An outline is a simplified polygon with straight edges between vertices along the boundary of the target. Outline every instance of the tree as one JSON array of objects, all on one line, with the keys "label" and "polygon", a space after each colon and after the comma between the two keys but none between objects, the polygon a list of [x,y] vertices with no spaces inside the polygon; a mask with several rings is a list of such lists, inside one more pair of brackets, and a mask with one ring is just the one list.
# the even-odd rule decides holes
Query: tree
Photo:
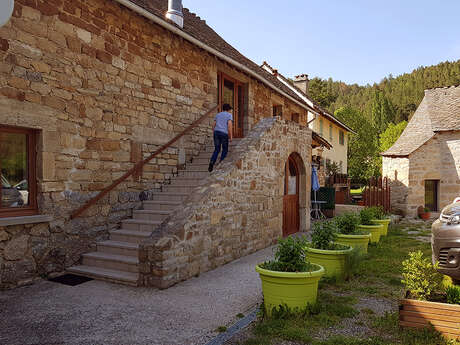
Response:
[{"label": "tree", "polygon": [[389,149],[397,140],[401,135],[407,125],[407,121],[403,121],[397,124],[390,123],[387,128],[384,132],[380,134],[379,139],[379,152],[383,152]]},{"label": "tree", "polygon": [[351,178],[360,180],[365,179],[378,175],[380,172],[378,168],[378,135],[374,128],[361,112],[350,107],[342,107],[335,112],[335,116],[341,121],[350,126],[357,134],[350,134],[348,148],[348,173]]}]

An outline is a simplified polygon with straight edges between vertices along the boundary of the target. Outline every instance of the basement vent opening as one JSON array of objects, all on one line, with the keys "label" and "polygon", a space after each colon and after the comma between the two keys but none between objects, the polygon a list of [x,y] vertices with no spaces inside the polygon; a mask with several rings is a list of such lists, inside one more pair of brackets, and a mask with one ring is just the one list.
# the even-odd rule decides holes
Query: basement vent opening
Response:
[{"label": "basement vent opening", "polygon": [[72,274],[66,274],[61,276],[54,278],[49,279],[49,281],[55,282],[70,286],[74,286],[82,284],[87,282],[93,280],[92,278],[85,277]]}]

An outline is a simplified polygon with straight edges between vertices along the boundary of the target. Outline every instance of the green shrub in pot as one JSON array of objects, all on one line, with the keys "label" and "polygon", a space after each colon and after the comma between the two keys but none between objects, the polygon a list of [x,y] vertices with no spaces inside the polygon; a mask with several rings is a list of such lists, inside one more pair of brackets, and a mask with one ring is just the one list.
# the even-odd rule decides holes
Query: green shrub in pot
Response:
[{"label": "green shrub in pot", "polygon": [[371,208],[365,208],[360,211],[359,217],[360,215],[360,223],[358,226],[359,229],[364,232],[370,233],[371,237],[370,242],[373,243],[378,243],[383,232],[383,224],[375,224],[373,221],[375,215],[375,211]]},{"label": "green shrub in pot", "polygon": [[346,275],[346,261],[347,257],[351,252],[353,248],[348,245],[343,245],[335,242],[337,238],[337,226],[335,221],[322,221],[313,223],[312,227],[311,244],[309,248],[307,248],[306,253],[308,260],[313,263],[321,265],[325,268],[325,276],[332,278],[344,278]]},{"label": "green shrub in pot", "polygon": [[279,240],[274,260],[264,262],[256,266],[256,270],[261,278],[264,301],[265,312],[270,317],[274,311],[287,307],[290,311],[302,311],[310,305],[316,304],[317,297],[318,283],[324,273],[324,268],[319,265],[308,262],[305,251],[307,243],[305,238],[298,238],[289,237]]},{"label": "green shrub in pot", "polygon": [[368,246],[371,236],[369,233],[358,229],[358,225],[360,224],[360,218],[358,214],[349,212],[334,218],[337,228],[338,232],[336,242],[340,244],[353,246],[352,247],[363,254],[367,253],[368,249]]}]

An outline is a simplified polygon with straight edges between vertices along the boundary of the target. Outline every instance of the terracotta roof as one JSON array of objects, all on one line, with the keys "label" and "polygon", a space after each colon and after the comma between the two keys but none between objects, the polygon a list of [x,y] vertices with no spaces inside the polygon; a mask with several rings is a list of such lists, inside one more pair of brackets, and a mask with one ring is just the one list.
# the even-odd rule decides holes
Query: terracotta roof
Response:
[{"label": "terracotta roof", "polygon": [[[229,44],[221,37],[199,17],[194,13],[190,12],[187,8],[183,8],[184,26],[182,30],[186,33],[192,36],[198,40],[250,69],[257,74],[271,83],[276,87],[303,104],[307,105],[304,100],[300,97],[288,87],[281,82],[274,76],[269,73],[252,61],[244,56],[237,50]],[[128,0],[166,21],[165,14],[168,8],[167,4],[168,0]]]},{"label": "terracotta roof", "polygon": [[351,133],[356,134],[352,129],[340,121],[330,114],[325,110],[316,102],[312,99],[300,89],[293,84],[292,84],[290,80],[283,75],[276,69],[270,66],[265,60],[261,66],[261,67],[270,70],[272,75],[280,79],[284,80],[284,84],[289,84],[286,86],[294,90],[297,94],[301,93],[301,98],[303,97],[307,99],[313,105],[313,109],[317,111],[318,113],[337,125],[346,131]]},{"label": "terracotta roof", "polygon": [[439,88],[425,90],[425,95],[422,101],[400,137],[393,146],[382,154],[382,156],[407,156],[413,152],[430,139],[439,131],[460,131],[460,86],[455,87]]}]

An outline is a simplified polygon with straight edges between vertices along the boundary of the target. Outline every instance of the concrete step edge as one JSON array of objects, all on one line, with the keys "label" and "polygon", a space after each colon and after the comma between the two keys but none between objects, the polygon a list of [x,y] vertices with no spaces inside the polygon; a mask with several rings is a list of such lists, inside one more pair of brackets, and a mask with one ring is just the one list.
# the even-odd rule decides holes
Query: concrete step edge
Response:
[{"label": "concrete step edge", "polygon": [[[163,222],[161,221],[155,221],[139,219],[124,219],[126,220],[122,220],[122,223],[138,224],[149,225],[159,225]],[[141,211],[145,211],[143,210],[138,210]],[[141,212],[144,213],[148,213],[146,212]],[[136,211],[133,212],[137,212],[137,209]],[[147,209],[146,211],[148,211]]]},{"label": "concrete step edge", "polygon": [[90,253],[86,253],[81,256],[88,258],[89,258],[106,261],[111,261],[116,262],[133,265],[138,265],[140,260],[136,257],[123,255],[115,254],[100,252],[92,252]]},{"label": "concrete step edge", "polygon": [[134,249],[139,249],[139,245],[135,243],[128,242],[124,242],[111,240],[107,240],[105,241],[97,242],[98,247],[99,246],[103,246],[115,248],[127,249],[131,249],[136,250]]},{"label": "concrete step edge", "polygon": [[67,272],[72,273],[77,275],[81,275],[97,279],[107,279],[114,282],[126,282],[132,285],[138,286],[139,274],[131,272],[122,271],[102,268],[92,266],[81,265],[77,266],[73,266],[67,269]]},{"label": "concrete step edge", "polygon": [[117,230],[113,230],[108,233],[113,234],[115,234],[127,236],[138,237],[149,238],[152,233],[151,231],[147,232],[146,231],[130,230],[123,229],[119,229]]}]

